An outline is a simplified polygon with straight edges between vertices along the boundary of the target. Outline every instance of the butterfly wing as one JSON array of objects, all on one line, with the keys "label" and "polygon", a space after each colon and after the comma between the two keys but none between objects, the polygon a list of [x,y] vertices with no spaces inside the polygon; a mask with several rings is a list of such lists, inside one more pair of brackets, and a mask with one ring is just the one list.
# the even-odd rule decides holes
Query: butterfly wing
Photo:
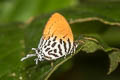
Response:
[{"label": "butterfly wing", "polygon": [[44,29],[42,39],[41,37],[40,43],[38,47],[39,48],[41,49],[42,53],[43,54],[45,59],[50,60],[56,59],[62,57],[62,56],[66,56],[67,54],[71,53],[71,51],[73,47],[73,35],[70,27],[67,21],[62,15],[58,13],[54,13],[50,18],[46,25]]}]

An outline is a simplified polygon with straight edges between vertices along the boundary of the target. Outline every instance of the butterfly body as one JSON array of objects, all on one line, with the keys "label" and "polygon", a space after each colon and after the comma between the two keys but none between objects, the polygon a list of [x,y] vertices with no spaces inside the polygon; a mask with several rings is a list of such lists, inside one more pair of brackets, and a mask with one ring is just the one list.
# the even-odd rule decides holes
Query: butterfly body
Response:
[{"label": "butterfly body", "polygon": [[33,51],[34,49],[36,53],[34,54],[29,54],[25,57],[21,59],[22,61],[28,58],[33,56],[37,56],[37,58],[35,60],[37,65],[38,61],[51,60],[55,60],[62,57],[66,57],[65,56],[74,52],[76,48],[76,45],[74,43],[73,35],[70,27],[68,23],[64,17],[58,13],[56,13],[52,15],[52,16],[47,23],[43,32],[43,34],[41,38],[39,43],[38,48],[33,48]]}]

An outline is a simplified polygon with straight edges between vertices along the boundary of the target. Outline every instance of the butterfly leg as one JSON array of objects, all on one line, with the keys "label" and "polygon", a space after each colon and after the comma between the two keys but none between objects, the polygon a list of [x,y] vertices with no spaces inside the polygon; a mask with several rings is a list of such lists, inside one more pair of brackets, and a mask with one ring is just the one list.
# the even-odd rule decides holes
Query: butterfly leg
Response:
[{"label": "butterfly leg", "polygon": [[35,56],[37,56],[35,55],[39,53],[38,52],[36,48],[32,48],[32,50],[35,50],[36,54],[27,54],[27,56],[22,58],[21,61],[23,61],[28,58]]},{"label": "butterfly leg", "polygon": [[35,54],[27,54],[27,56],[22,58],[21,61],[23,61],[28,58],[35,56],[37,55]]},{"label": "butterfly leg", "polygon": [[37,63],[35,64],[38,64],[38,60],[40,59],[36,58],[33,60]]},{"label": "butterfly leg", "polygon": [[32,48],[32,50],[33,50],[37,53],[35,54],[39,54],[37,48]]}]

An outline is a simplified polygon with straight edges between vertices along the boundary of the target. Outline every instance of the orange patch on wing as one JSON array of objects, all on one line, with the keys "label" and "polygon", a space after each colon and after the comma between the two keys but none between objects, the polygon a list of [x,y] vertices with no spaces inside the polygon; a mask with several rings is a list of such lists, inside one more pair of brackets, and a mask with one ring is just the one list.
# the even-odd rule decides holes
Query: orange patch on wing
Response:
[{"label": "orange patch on wing", "polygon": [[68,40],[68,37],[72,43],[73,41],[73,36],[70,26],[67,21],[62,15],[58,13],[54,13],[50,18],[47,23],[43,32],[43,35],[44,39],[48,39],[48,37],[55,36],[57,36],[57,40],[60,39],[64,40],[64,41]]}]

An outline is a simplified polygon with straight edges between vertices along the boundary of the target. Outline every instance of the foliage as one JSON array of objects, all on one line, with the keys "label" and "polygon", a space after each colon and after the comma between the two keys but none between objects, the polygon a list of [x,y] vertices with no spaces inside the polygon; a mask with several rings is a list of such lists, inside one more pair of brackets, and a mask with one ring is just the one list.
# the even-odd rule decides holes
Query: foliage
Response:
[{"label": "foliage", "polygon": [[[117,69],[120,61],[120,35],[120,20],[119,1],[117,2],[102,2],[96,3],[98,2],[92,3],[94,2],[90,3],[85,2],[73,7],[55,11],[48,14],[46,14],[39,16],[33,17],[25,23],[20,23],[20,22],[5,24],[0,24],[0,47],[1,45],[0,52],[1,53],[0,60],[0,80],[16,80],[20,79],[27,80],[46,80],[49,78],[53,80],[55,78],[54,75],[56,76],[58,75],[54,73],[59,73],[59,74],[69,70],[70,69],[80,60],[81,60],[83,55],[90,57],[98,57],[95,55],[107,55],[107,60],[103,59],[99,59],[102,61],[109,61],[104,63],[106,64],[100,66],[106,66],[107,64],[107,68],[105,68],[105,75],[110,75]],[[72,29],[75,39],[76,42],[80,44],[76,51],[73,55],[68,55],[65,59],[61,58],[55,61],[53,61],[53,66],[51,66],[51,62],[47,61],[41,62],[40,61],[38,65],[36,65],[32,58],[29,59],[23,62],[20,62],[20,59],[28,53],[33,53],[30,48],[37,47],[39,40],[42,35],[43,27],[44,29],[45,24],[50,16],[53,12],[58,12],[65,16],[69,22],[70,25]],[[90,73],[91,75],[91,72],[87,71],[88,67],[92,65],[96,65],[91,63],[92,64],[87,64],[87,66],[85,65],[85,70],[87,74]],[[105,76],[104,77],[100,79],[108,80],[113,80],[110,78],[105,78]],[[17,16],[17,17],[16,17],[12,19],[17,20],[18,14],[14,13],[12,15],[16,14]],[[89,79],[89,75],[87,79],[87,80],[92,80],[96,77]],[[85,63],[85,61],[83,58],[83,66]],[[98,62],[96,58],[95,60],[99,65],[99,60]],[[97,74],[100,76],[99,71]],[[47,7],[46,12],[47,10],[50,7]],[[77,69],[76,65],[74,69]],[[98,67],[96,67],[100,69],[102,68]],[[96,72],[92,72],[96,74]],[[77,71],[76,74],[77,76]]]}]

